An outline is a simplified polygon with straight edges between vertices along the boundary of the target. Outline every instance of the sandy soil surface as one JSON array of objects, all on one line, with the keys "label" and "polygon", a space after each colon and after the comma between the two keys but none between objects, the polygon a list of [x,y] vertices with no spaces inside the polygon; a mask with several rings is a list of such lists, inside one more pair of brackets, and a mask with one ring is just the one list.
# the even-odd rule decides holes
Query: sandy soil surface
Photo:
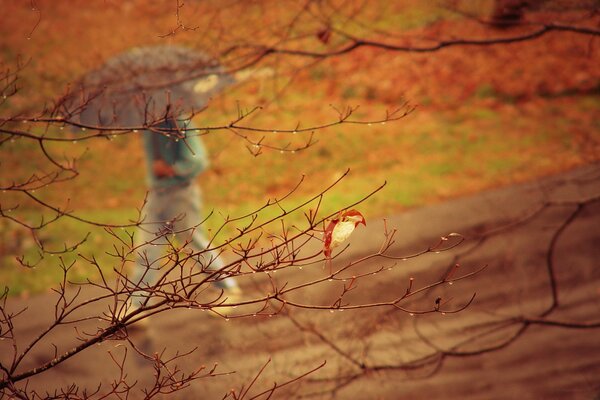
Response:
[{"label": "sandy soil surface", "polygon": [[[442,311],[460,308],[476,293],[472,305],[458,313],[414,315],[387,306],[340,312],[295,309],[272,317],[262,316],[226,320],[198,310],[174,310],[151,318],[149,329],[131,333],[131,341],[144,352],[171,355],[197,349],[178,363],[183,371],[218,363],[216,373],[236,372],[198,380],[171,398],[184,399],[221,399],[233,388],[239,397],[263,365],[267,366],[244,398],[249,398],[317,367],[326,361],[325,365],[305,378],[275,391],[271,398],[284,399],[296,397],[352,399],[600,399],[600,329],[585,329],[580,325],[600,322],[600,201],[590,201],[600,195],[600,165],[594,165],[542,181],[497,190],[412,211],[387,219],[386,226],[398,228],[391,254],[399,256],[415,253],[437,242],[439,237],[455,231],[464,234],[468,239],[452,251],[428,254],[408,261],[373,258],[356,266],[355,271],[383,271],[356,282],[356,288],[348,295],[347,302],[353,304],[389,301],[403,295],[412,276],[415,289],[441,278],[457,261],[461,264],[454,277],[488,267],[474,276],[432,288],[400,305],[415,310],[431,309],[439,296]],[[29,389],[52,391],[73,384],[92,391],[103,381],[102,391],[119,375],[114,363],[122,360],[127,348],[124,342],[111,340],[96,345],[30,380]],[[21,348],[52,320],[56,296],[43,295],[26,300],[11,300],[13,309],[29,307],[15,322],[16,335]],[[337,266],[376,252],[383,240],[384,222],[370,220],[367,228],[355,232],[349,249],[333,261]],[[64,326],[44,340],[30,354],[20,370],[46,362],[54,352],[53,343],[62,351],[77,345],[75,326]],[[127,382],[136,384],[129,399],[143,398],[140,388],[151,386],[155,378],[152,365],[129,348],[124,362]],[[289,300],[330,306],[346,282],[321,283]],[[297,282],[322,273],[320,266],[281,273],[272,278],[280,285]],[[266,276],[243,283],[249,298],[268,288]],[[552,303],[551,269],[553,273],[558,304],[544,316]],[[11,350],[8,339],[0,343],[3,364]],[[98,327],[95,318],[76,328],[92,332]]]}]

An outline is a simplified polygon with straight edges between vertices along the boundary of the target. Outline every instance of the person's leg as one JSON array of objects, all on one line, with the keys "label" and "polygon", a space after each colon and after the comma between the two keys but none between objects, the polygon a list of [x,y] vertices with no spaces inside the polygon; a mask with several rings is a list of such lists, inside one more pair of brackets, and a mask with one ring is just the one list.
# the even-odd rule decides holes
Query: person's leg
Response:
[{"label": "person's leg", "polygon": [[[203,268],[207,271],[214,271],[219,270],[224,267],[224,263],[217,250],[207,251],[205,250],[211,246],[209,242],[198,228],[193,231],[191,239],[191,246],[195,253],[199,253],[197,261],[200,267]],[[226,277],[225,274],[221,274],[215,277],[214,285],[219,288],[226,289],[230,289],[237,286],[235,279],[231,277]]]},{"label": "person's leg", "polygon": [[[225,266],[222,258],[217,250],[213,250],[207,251],[211,244],[202,232],[202,228],[200,225],[202,221],[200,206],[200,189],[195,185],[189,185],[182,193],[182,197],[178,200],[179,209],[182,213],[182,219],[176,223],[176,231],[181,227],[186,230],[180,234],[178,238],[179,242],[189,243],[189,247],[197,256],[195,257],[198,267],[205,271],[214,271],[219,270]],[[215,277],[214,285],[218,288],[223,289],[231,289],[238,288],[236,280],[231,277],[226,277],[225,273]]]}]

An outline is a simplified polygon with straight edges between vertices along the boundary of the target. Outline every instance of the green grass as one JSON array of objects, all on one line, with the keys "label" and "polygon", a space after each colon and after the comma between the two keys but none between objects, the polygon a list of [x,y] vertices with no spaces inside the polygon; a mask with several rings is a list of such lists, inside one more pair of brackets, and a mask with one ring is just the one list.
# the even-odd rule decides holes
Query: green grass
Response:
[{"label": "green grass", "polygon": [[[308,150],[293,154],[267,150],[260,157],[253,157],[239,138],[225,132],[209,135],[204,139],[210,151],[213,167],[199,178],[203,193],[205,212],[216,211],[205,223],[205,230],[212,236],[228,217],[238,217],[255,211],[269,199],[280,198],[295,186],[304,174],[305,179],[295,195],[282,204],[287,211],[323,190],[349,168],[348,176],[324,196],[320,211],[323,216],[347,207],[387,181],[386,187],[358,207],[369,221],[409,208],[555,171],[559,159],[561,168],[578,160],[578,149],[570,132],[581,125],[580,114],[570,115],[563,99],[544,99],[543,113],[530,115],[509,104],[510,114],[499,111],[496,103],[478,103],[474,100],[457,109],[432,112],[420,110],[401,121],[384,125],[342,125],[317,133],[318,142]],[[72,198],[76,214],[84,218],[107,223],[122,224],[135,217],[144,194],[144,167],[138,137],[112,142],[104,140],[65,145],[69,151],[80,153],[87,146],[90,150],[80,164],[82,174],[74,180],[63,184],[56,190],[39,191],[41,197],[59,203],[66,197]],[[61,278],[60,259],[68,266],[75,261],[69,276],[70,280],[97,279],[98,271],[80,256],[95,256],[103,271],[110,275],[112,269],[120,267],[118,260],[108,254],[117,241],[102,229],[65,218],[39,232],[46,248],[56,250],[73,245],[89,233],[88,239],[74,251],[64,255],[46,256],[32,269],[21,267],[14,260],[15,254],[2,254],[0,280],[13,294],[41,292],[56,284]],[[295,92],[283,119],[280,114],[267,112],[252,123],[271,125],[280,117],[293,127],[294,106],[310,100],[325,103],[325,99]],[[14,160],[22,177],[27,175],[23,158],[36,160],[34,146],[16,141],[4,161],[9,163],[13,154],[20,154]],[[277,207],[270,207],[258,213],[258,221],[275,220],[264,231],[279,233],[281,210]],[[269,134],[265,140],[272,144],[301,143],[307,137],[300,135]],[[313,203],[285,218],[285,226],[305,226],[303,213],[317,206]],[[227,225],[216,239],[219,244],[235,235],[249,220]],[[598,97],[586,96],[575,99],[586,116],[597,107]],[[19,212],[33,222],[40,220],[38,212],[30,205]],[[302,123],[317,123],[331,118],[331,111],[325,110]],[[365,119],[382,114],[383,106],[362,109]],[[31,242],[26,251],[26,261],[35,262],[40,258]],[[11,238],[11,228],[3,225],[1,235],[4,242]],[[4,193],[3,203],[17,200]],[[206,120],[206,125],[219,122]]]},{"label": "green grass", "polygon": [[[77,221],[69,218],[64,217],[39,232],[39,239],[48,253],[42,254],[32,240],[23,241],[23,263],[32,267],[26,267],[15,261],[15,254],[3,255],[0,259],[3,267],[0,271],[0,282],[9,287],[12,294],[44,291],[51,287],[61,280],[63,276],[62,265],[70,267],[68,279],[73,282],[81,282],[88,278],[94,279],[100,276],[97,269],[83,258],[95,257],[102,271],[111,275],[113,268],[118,267],[119,263],[116,258],[108,254],[113,251],[113,246],[120,243],[102,228]],[[123,223],[135,217],[135,210],[123,209],[110,209],[106,210],[91,210],[77,213],[78,216],[95,221],[109,223]],[[32,210],[20,215],[33,221],[38,220],[38,214]],[[114,231],[123,239],[127,238],[126,232],[133,232],[133,229],[123,229],[119,228]],[[4,231],[2,239],[7,240],[7,231]],[[77,245],[75,249],[62,252],[65,248],[70,249]],[[29,237],[26,231],[22,230],[25,237]]]},{"label": "green grass", "polygon": [[[515,173],[528,169],[537,170],[552,167],[540,154],[549,146],[557,146],[567,152],[572,151],[566,129],[573,123],[568,120],[563,121],[553,130],[544,125],[529,135],[507,134],[505,121],[492,109],[477,108],[472,111],[462,110],[463,115],[447,115],[441,118],[421,113],[388,128],[381,126],[338,127],[320,134],[320,142],[310,149],[298,154],[282,154],[272,151],[255,158],[238,142],[224,135],[209,136],[206,141],[216,158],[213,162],[214,168],[200,178],[206,211],[215,210],[204,226],[211,236],[228,217],[238,217],[255,211],[270,198],[280,197],[296,185],[303,173],[306,177],[297,194],[283,204],[284,208],[290,209],[329,185],[349,167],[351,172],[340,184],[325,195],[320,210],[322,216],[345,208],[386,181],[384,189],[358,207],[370,221],[403,209],[437,201],[460,193],[476,191],[488,186],[510,181]],[[87,277],[98,278],[98,272],[78,255],[94,256],[107,274],[120,264],[108,254],[116,240],[100,228],[65,219],[40,232],[46,248],[55,250],[72,245],[89,234],[88,239],[74,252],[61,256],[45,256],[34,270],[16,266],[11,256],[3,256],[0,279],[14,294],[43,291],[61,279],[60,258],[68,265],[75,260],[69,279],[79,281]],[[133,186],[138,188],[135,196],[140,197],[140,172],[133,176],[121,175],[116,179],[109,175],[102,179],[82,176],[88,186],[94,182],[95,188],[87,188],[100,194],[110,192],[112,197],[126,196]],[[93,208],[81,208],[76,211],[81,217],[108,223],[125,223],[136,215],[135,205],[117,208],[102,208],[101,203]],[[270,207],[259,213],[258,221],[276,220],[265,231],[279,233],[281,209]],[[285,217],[286,226],[305,226],[303,212],[317,205],[313,203],[300,211]],[[218,244],[237,233],[237,228],[246,225],[249,220],[227,225],[217,239]],[[26,253],[26,260],[34,262],[39,258],[33,246]],[[97,163],[101,160],[96,156],[87,161]]]},{"label": "green grass", "polygon": [[421,2],[416,8],[414,2],[399,2],[395,4],[390,3],[387,11],[387,17],[377,22],[374,27],[381,30],[387,30],[393,32],[406,31],[426,26],[443,19],[449,19],[456,18],[457,15],[439,6],[433,2]]}]

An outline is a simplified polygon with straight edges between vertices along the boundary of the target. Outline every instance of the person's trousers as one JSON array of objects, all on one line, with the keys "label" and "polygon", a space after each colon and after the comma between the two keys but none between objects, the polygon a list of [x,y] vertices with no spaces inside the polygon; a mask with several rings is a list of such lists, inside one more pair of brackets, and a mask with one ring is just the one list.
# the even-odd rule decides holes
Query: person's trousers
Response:
[{"label": "person's trousers", "polygon": [[[221,269],[224,265],[217,250],[207,251],[208,246],[213,246],[202,233],[202,219],[200,207],[201,202],[199,186],[193,184],[151,190],[148,195],[143,222],[136,234],[137,255],[135,268],[131,281],[139,290],[135,291],[134,302],[138,306],[142,304],[154,289],[154,285],[166,282],[169,278],[165,276],[165,272],[174,265],[180,263],[175,268],[175,273],[181,273],[186,266],[191,273],[197,273],[203,271],[213,271]],[[234,279],[221,276],[215,276],[214,284],[220,288],[228,288],[236,285]]]}]

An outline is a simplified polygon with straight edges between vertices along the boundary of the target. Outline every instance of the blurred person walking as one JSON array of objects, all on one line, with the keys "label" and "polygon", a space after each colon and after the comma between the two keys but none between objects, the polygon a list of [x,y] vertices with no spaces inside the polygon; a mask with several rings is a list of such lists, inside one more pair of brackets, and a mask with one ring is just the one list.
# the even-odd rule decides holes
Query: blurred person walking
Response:
[{"label": "blurred person walking", "polygon": [[[129,307],[121,307],[118,316],[124,316],[132,307],[144,305],[164,280],[163,275],[171,264],[168,252],[179,251],[187,254],[176,261],[190,268],[188,277],[199,272],[218,289],[223,291],[228,303],[234,303],[239,297],[241,291],[236,281],[221,270],[225,265],[218,251],[209,251],[210,243],[201,231],[201,193],[196,179],[209,165],[205,147],[188,119],[182,118],[205,108],[213,95],[220,93],[228,87],[249,77],[252,72],[241,70],[232,75],[227,73],[218,62],[200,51],[176,45],[158,45],[132,48],[107,60],[102,66],[86,74],[76,86],[82,89],[66,95],[63,105],[66,117],[78,116],[81,123],[90,127],[99,127],[135,131],[140,127],[147,127],[143,132],[143,140],[146,156],[149,191],[144,211],[144,219],[136,235],[137,257],[132,275],[127,277],[132,298],[127,301]],[[224,306],[214,310],[223,313]],[[176,240],[177,248],[172,240]]]},{"label": "blurred person walking", "polygon": [[[138,307],[145,303],[149,293],[162,275],[161,269],[169,263],[169,258],[164,256],[167,251],[182,250],[192,258],[198,268],[209,274],[220,271],[225,265],[218,251],[208,250],[210,243],[202,232],[201,191],[196,179],[209,165],[206,148],[189,120],[177,120],[171,117],[147,130],[142,134],[146,159],[149,190],[145,209],[144,222],[138,230],[136,241],[139,247],[134,271],[131,280],[136,287],[140,289],[133,297],[133,306]],[[227,277],[225,273],[217,273],[210,279],[215,287],[222,290],[230,303],[239,298],[241,290],[234,278]],[[176,239],[178,247],[174,247],[172,239]]]}]

